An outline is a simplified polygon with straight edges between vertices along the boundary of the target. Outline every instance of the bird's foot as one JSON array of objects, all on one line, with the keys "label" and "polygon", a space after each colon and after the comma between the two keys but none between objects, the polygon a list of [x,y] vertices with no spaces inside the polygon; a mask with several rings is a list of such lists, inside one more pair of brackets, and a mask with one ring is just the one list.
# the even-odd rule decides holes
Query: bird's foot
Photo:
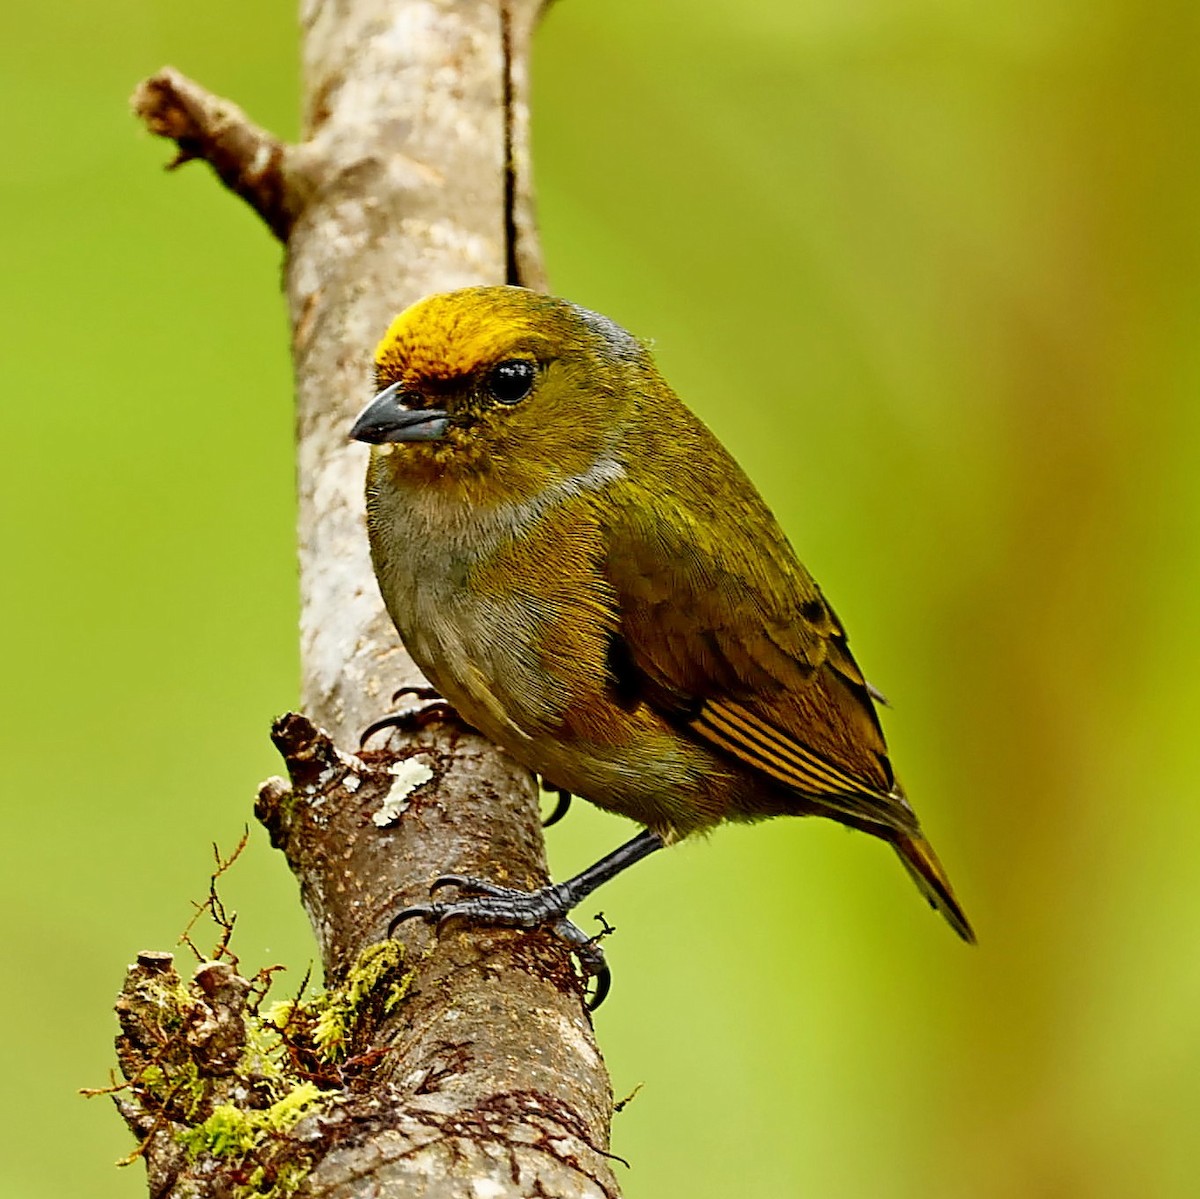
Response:
[{"label": "bird's foot", "polygon": [[411,919],[422,919],[439,927],[453,919],[461,917],[476,923],[525,929],[546,928],[567,943],[578,960],[585,979],[595,979],[595,989],[586,1006],[594,1011],[608,994],[611,984],[611,973],[598,941],[613,930],[606,923],[598,936],[589,936],[568,918],[568,913],[578,900],[569,884],[553,884],[531,892],[503,886],[472,876],[449,874],[436,878],[430,888],[431,895],[442,887],[455,887],[460,897],[451,902],[435,901],[405,908],[392,919],[387,933],[390,938],[401,923]]},{"label": "bird's foot", "polygon": [[408,686],[398,690],[392,697],[392,702],[396,704],[403,696],[411,696],[422,702],[398,712],[390,713],[368,725],[360,737],[359,746],[360,752],[372,736],[385,729],[394,728],[404,731],[415,731],[436,722],[454,718],[456,713],[449,703],[433,688],[426,686]]}]

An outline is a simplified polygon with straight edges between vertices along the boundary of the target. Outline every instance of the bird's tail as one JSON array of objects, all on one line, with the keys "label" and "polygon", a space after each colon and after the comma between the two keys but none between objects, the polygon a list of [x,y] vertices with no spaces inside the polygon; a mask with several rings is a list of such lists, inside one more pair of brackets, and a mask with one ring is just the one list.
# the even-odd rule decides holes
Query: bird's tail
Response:
[{"label": "bird's tail", "polygon": [[964,941],[973,945],[976,939],[970,924],[953,891],[946,873],[929,843],[922,836],[897,833],[892,836],[892,844],[905,867],[931,906],[940,912]]}]

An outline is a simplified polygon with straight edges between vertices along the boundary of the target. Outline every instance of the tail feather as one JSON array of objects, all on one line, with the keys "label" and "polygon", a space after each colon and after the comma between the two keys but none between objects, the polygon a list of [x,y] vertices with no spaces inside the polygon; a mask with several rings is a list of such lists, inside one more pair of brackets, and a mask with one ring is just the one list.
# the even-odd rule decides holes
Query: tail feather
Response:
[{"label": "tail feather", "polygon": [[976,943],[975,935],[965,914],[954,894],[948,878],[930,844],[921,837],[895,834],[891,842],[903,864],[931,906],[940,912],[962,939],[970,944]]}]

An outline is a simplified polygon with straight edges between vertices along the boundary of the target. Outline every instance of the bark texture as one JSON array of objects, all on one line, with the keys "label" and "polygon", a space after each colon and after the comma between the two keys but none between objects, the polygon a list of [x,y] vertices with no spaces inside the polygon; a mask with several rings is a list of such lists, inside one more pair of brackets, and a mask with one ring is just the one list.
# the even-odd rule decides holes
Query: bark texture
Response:
[{"label": "bark texture", "polygon": [[[141,955],[119,1001],[121,1069],[134,1084],[117,1102],[143,1143],[153,1195],[279,1194],[458,1197],[617,1196],[607,1148],[612,1094],[572,962],[556,938],[509,930],[403,926],[404,957],[370,968],[394,911],[425,897],[430,880],[444,872],[480,873],[527,888],[547,881],[535,781],[508,757],[448,714],[357,749],[359,732],[390,708],[394,691],[423,682],[385,615],[370,565],[363,519],[365,448],[346,439],[349,423],[371,394],[373,348],[394,314],[424,294],[470,284],[508,282],[543,285],[528,170],[528,51],[543,0],[303,0],[304,132],[300,145],[284,144],[169,67],[139,87],[133,105],[150,129],[178,143],[176,163],[202,158],[284,241],[298,403],[299,525],[304,712],[280,719],[272,733],[289,775],[263,784],[256,811],[298,878],[331,988],[320,1019],[301,1005],[263,1024],[258,983],[207,965],[187,984],[160,955]],[[298,1084],[288,1093],[254,1052],[282,1019],[292,1080],[315,1080],[318,1096]],[[231,1153],[219,1135],[223,1120],[241,1130]],[[331,1020],[343,1041],[330,1048]]]}]

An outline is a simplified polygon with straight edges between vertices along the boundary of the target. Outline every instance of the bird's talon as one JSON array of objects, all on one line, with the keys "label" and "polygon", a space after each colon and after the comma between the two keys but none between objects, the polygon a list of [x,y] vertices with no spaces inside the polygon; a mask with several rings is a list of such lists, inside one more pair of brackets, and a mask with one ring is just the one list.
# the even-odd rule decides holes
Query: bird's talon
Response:
[{"label": "bird's talon", "polygon": [[543,828],[548,828],[559,822],[567,813],[571,805],[572,793],[564,789],[556,789],[557,799],[551,812],[542,822]]},{"label": "bird's talon", "polygon": [[430,884],[430,894],[442,887],[453,886],[466,895],[508,898],[523,896],[528,893],[503,886],[478,877],[455,874],[447,874],[437,878]]},{"label": "bird's talon", "polygon": [[590,937],[571,921],[564,916],[555,921],[551,927],[552,931],[569,945],[579,963],[585,982],[595,978],[595,989],[591,998],[585,1002],[589,1011],[594,1011],[604,1000],[611,988],[611,973],[604,953],[598,943],[600,937]]},{"label": "bird's talon", "polygon": [[[463,875],[444,875],[433,881],[431,890],[444,885],[472,888],[482,885],[483,895],[450,903],[434,902],[407,907],[395,915],[388,926],[388,939],[394,937],[399,926],[409,920],[420,919],[435,925],[439,935],[451,919],[461,917],[497,926],[531,929],[544,928],[565,941],[578,961],[585,983],[595,979],[594,989],[586,1004],[589,1010],[595,1010],[604,1000],[611,988],[611,974],[603,951],[598,944],[599,938],[614,930],[605,922],[600,934],[591,938],[564,915],[554,916],[527,904],[537,893],[520,892]],[[489,899],[504,899],[507,905],[489,904]],[[526,900],[526,910],[522,911],[515,899]]]},{"label": "bird's talon", "polygon": [[595,988],[590,998],[585,1001],[588,1012],[594,1012],[605,1000],[611,989],[611,972],[605,963],[592,976],[595,980]]},{"label": "bird's talon", "polygon": [[368,740],[379,731],[391,727],[397,727],[397,714],[389,714],[368,725],[360,735],[358,746],[359,752],[364,749]]},{"label": "bird's talon", "polygon": [[435,688],[425,685],[410,685],[399,688],[393,695],[391,702],[395,705],[403,696],[413,696],[421,700],[443,700],[443,698]]},{"label": "bird's talon", "polygon": [[397,928],[403,923],[409,920],[419,918],[430,920],[436,916],[436,908],[442,905],[415,905],[404,909],[395,915],[389,923],[387,931],[387,939],[392,939],[395,935]]},{"label": "bird's talon", "polygon": [[[359,742],[359,751],[363,750],[370,737],[387,728],[394,728],[403,731],[413,731],[423,728],[436,721],[453,719],[456,715],[454,709],[442,697],[434,697],[415,707],[398,712],[390,713],[373,722],[362,732]],[[400,694],[415,689],[403,689]]]},{"label": "bird's talon", "polygon": [[[567,914],[602,882],[664,845],[661,835],[647,829],[591,867],[563,883],[548,885],[530,893],[458,874],[445,874],[434,880],[434,887],[445,885],[477,889],[477,894],[448,903],[432,902],[403,909],[389,924],[389,938],[403,921],[417,917],[443,925],[450,918],[458,915],[478,924],[525,929],[545,928],[565,941],[577,957],[584,977],[597,979],[588,1007],[594,1011],[603,1001],[611,988],[611,975],[598,937],[591,937],[567,918]],[[600,937],[613,930],[604,920]]]},{"label": "bird's talon", "polygon": [[451,886],[460,888],[468,881],[467,876],[463,876],[454,874],[447,874],[436,878],[429,884],[429,894],[432,895],[440,888]]}]

